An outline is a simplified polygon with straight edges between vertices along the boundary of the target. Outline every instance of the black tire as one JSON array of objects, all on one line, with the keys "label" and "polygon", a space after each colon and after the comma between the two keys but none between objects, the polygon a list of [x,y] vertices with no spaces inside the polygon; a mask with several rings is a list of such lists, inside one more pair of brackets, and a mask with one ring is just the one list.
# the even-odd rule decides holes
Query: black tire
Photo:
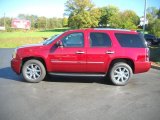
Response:
[{"label": "black tire", "polygon": [[128,64],[121,62],[117,63],[115,63],[111,69],[109,73],[109,77],[111,81],[114,85],[121,86],[122,86],[126,85],[131,77],[132,77],[133,73],[131,68]]},{"label": "black tire", "polygon": [[22,74],[25,80],[28,82],[36,83],[41,81],[45,78],[46,74],[46,70],[44,66],[40,61],[33,59],[31,60],[26,61],[22,67]]}]

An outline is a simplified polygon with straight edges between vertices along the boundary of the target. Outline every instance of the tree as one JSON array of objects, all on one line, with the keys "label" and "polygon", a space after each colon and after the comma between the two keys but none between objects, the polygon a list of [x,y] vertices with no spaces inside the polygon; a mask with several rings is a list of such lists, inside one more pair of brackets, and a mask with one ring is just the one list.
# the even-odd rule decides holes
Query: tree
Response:
[{"label": "tree", "polygon": [[151,7],[147,8],[147,14],[151,14],[153,19],[156,19],[157,17],[158,12],[159,10],[155,7]]},{"label": "tree", "polygon": [[67,0],[66,4],[65,2],[66,11],[65,9],[66,13],[65,14],[69,15],[69,16],[74,13],[74,14],[78,14],[80,12],[86,10],[84,11],[88,11],[91,10],[94,6],[94,4],[90,1],[92,0]]},{"label": "tree", "polygon": [[109,5],[110,6],[107,6],[100,8],[101,14],[100,20],[99,24],[104,27],[105,27],[110,24],[111,20],[110,22],[111,18],[111,17],[115,17],[113,16],[119,13],[119,9],[117,7]]},{"label": "tree", "polygon": [[151,23],[152,25],[155,20],[156,18],[157,20],[158,14],[158,9],[154,7],[151,7],[147,8],[147,18],[149,22],[149,26]]},{"label": "tree", "polygon": [[111,16],[110,21],[111,26],[115,28],[131,29],[136,29],[139,22],[139,18],[135,12],[131,10],[127,10],[123,12],[120,12],[116,14],[113,16]]},{"label": "tree", "polygon": [[38,17],[37,22],[37,27],[40,29],[45,29],[46,27],[46,18],[44,17]]},{"label": "tree", "polygon": [[152,24],[149,24],[149,28],[148,29],[150,33],[156,35],[154,36],[160,37],[160,19],[155,19]]},{"label": "tree", "polygon": [[63,27],[68,27],[68,18],[64,17],[62,20]]},{"label": "tree", "polygon": [[100,12],[99,9],[94,8],[94,4],[89,0],[69,0],[65,3],[66,9],[66,14],[70,15],[69,16],[68,21],[69,26],[73,28],[83,28],[94,27],[98,26],[100,16]]},{"label": "tree", "polygon": [[158,15],[158,19],[160,19],[160,7],[157,14]]},{"label": "tree", "polygon": [[153,34],[158,37],[160,37],[160,18],[159,20],[160,16],[160,9],[158,9],[154,7],[149,7],[147,10],[147,18],[149,22],[147,28],[147,29],[149,32],[149,33]]}]

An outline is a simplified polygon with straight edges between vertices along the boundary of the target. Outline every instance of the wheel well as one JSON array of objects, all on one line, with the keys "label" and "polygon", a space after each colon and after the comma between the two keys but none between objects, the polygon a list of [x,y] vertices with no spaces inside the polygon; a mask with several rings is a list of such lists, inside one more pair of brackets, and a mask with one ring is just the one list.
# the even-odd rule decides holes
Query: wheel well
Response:
[{"label": "wheel well", "polygon": [[21,69],[22,71],[22,66],[23,66],[25,62],[32,59],[40,61],[44,66],[46,70],[46,65],[44,59],[43,59],[39,57],[27,57],[22,59]]},{"label": "wheel well", "polygon": [[112,68],[115,63],[122,62],[128,64],[131,68],[134,73],[134,62],[130,59],[124,58],[120,58],[122,59],[116,59],[112,60],[112,62],[110,64],[109,70]]}]

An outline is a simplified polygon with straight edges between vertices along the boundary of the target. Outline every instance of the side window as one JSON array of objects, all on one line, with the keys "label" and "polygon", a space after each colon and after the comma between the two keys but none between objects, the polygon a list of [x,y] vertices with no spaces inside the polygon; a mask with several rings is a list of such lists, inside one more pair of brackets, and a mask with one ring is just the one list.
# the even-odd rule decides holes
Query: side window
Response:
[{"label": "side window", "polygon": [[84,45],[84,40],[83,33],[72,33],[66,36],[62,39],[62,43],[64,47],[83,47]]},{"label": "side window", "polygon": [[109,36],[105,33],[95,32],[91,32],[90,35],[90,46],[93,47],[107,47],[111,46],[111,41]]},{"label": "side window", "polygon": [[143,38],[138,34],[129,34],[119,33],[115,33],[115,35],[118,41],[122,47],[126,47],[139,48],[145,48],[146,47],[144,38]]}]

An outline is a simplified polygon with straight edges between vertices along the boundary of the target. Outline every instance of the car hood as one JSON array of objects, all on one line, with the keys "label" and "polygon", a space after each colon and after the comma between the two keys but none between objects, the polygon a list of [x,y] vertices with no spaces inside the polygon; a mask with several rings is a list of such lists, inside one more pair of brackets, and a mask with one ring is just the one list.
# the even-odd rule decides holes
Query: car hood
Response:
[{"label": "car hood", "polygon": [[21,46],[18,48],[22,48],[33,47],[38,47],[43,46],[43,43],[39,43],[37,44],[30,44]]}]

